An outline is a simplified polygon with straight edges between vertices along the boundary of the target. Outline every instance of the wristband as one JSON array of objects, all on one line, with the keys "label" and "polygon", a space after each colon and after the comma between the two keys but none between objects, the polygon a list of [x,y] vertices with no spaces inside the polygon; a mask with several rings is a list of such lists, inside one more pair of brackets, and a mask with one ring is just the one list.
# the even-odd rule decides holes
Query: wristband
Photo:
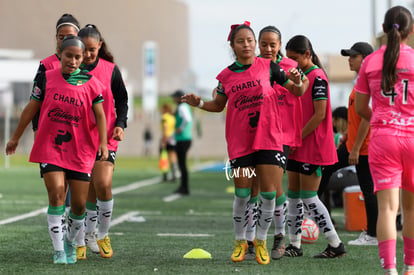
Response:
[{"label": "wristband", "polygon": [[204,102],[201,98],[200,100],[200,103],[198,105],[199,108],[202,108],[204,104]]},{"label": "wristband", "polygon": [[299,88],[300,87],[303,85],[302,79],[299,84],[294,83],[295,86]]}]

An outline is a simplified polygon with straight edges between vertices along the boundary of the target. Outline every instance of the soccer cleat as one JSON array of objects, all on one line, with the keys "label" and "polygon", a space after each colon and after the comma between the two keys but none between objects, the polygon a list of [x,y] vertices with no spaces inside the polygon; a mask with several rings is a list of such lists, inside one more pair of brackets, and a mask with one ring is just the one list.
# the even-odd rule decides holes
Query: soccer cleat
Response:
[{"label": "soccer cleat", "polygon": [[73,241],[71,242],[66,239],[66,235],[64,238],[64,248],[66,255],[66,259],[68,264],[72,264],[76,263],[77,259],[75,242]]},{"label": "soccer cleat", "polygon": [[349,241],[348,244],[349,245],[359,245],[363,246],[368,245],[376,246],[378,245],[378,241],[376,237],[369,236],[364,230],[357,239]]},{"label": "soccer cleat", "polygon": [[345,246],[341,242],[339,246],[335,248],[331,246],[328,244],[327,248],[322,252],[313,256],[315,258],[338,258],[346,255],[346,253]]},{"label": "soccer cleat", "polygon": [[256,259],[256,252],[254,244],[252,241],[247,241],[248,246],[247,250],[245,254],[245,258],[243,259],[248,260],[252,260]]},{"label": "soccer cleat", "polygon": [[76,256],[77,260],[86,260],[86,246],[76,246]]},{"label": "soccer cleat", "polygon": [[404,264],[402,271],[402,274],[405,275],[414,275],[414,266]]},{"label": "soccer cleat", "polygon": [[54,264],[67,264],[67,261],[65,251],[55,251],[54,253],[53,260]]},{"label": "soccer cleat", "polygon": [[245,240],[235,240],[235,247],[231,256],[231,260],[234,262],[240,262],[244,260],[245,258],[246,251],[248,247],[247,241]]},{"label": "soccer cleat", "polygon": [[113,251],[111,245],[109,236],[105,236],[105,238],[100,240],[97,240],[97,244],[99,248],[101,257],[106,258],[111,258],[113,254]]},{"label": "soccer cleat", "polygon": [[285,248],[284,256],[289,257],[296,257],[303,256],[303,250],[302,248],[298,248],[292,245],[293,244],[288,244],[290,245]]},{"label": "soccer cleat", "polygon": [[280,234],[274,236],[274,240],[273,245],[271,252],[271,255],[272,259],[277,260],[283,257],[285,250],[285,238],[282,233],[278,233]]},{"label": "soccer cleat", "polygon": [[256,259],[258,263],[263,265],[268,264],[269,264],[270,260],[270,259],[266,245],[266,241],[264,240],[257,240],[257,238],[254,242],[254,243],[256,250]]},{"label": "soccer cleat", "polygon": [[100,252],[100,250],[96,240],[96,236],[94,232],[90,232],[92,233],[86,233],[85,236],[85,242],[88,248],[89,247],[92,251],[94,253],[99,254]]}]

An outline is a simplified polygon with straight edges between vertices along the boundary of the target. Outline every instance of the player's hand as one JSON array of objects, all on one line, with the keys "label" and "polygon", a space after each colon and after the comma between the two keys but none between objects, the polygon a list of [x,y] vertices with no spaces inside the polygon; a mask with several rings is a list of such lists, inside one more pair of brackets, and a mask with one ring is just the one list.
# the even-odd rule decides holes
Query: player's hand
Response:
[{"label": "player's hand", "polygon": [[200,103],[201,97],[199,96],[193,95],[195,94],[189,93],[191,94],[187,94],[181,97],[181,102],[184,102],[190,105],[195,107],[199,105]]},{"label": "player's hand", "polygon": [[107,160],[108,158],[108,152],[107,145],[105,144],[101,144],[99,147],[98,151],[100,158],[100,160]]},{"label": "player's hand", "polygon": [[113,134],[113,138],[118,141],[122,141],[124,136],[124,130],[120,127],[115,127]]},{"label": "player's hand", "polygon": [[7,143],[6,148],[6,155],[9,155],[14,154],[18,145],[18,141],[14,140],[11,140]]},{"label": "player's hand", "polygon": [[287,75],[290,80],[297,84],[299,84],[301,81],[301,77],[302,77],[300,72],[295,68],[290,68]]}]

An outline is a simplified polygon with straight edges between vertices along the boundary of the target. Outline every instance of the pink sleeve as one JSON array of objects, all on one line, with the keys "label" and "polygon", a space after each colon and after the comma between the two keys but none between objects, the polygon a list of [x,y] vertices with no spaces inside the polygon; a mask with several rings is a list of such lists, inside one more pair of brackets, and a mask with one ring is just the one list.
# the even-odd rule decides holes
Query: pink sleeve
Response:
[{"label": "pink sleeve", "polygon": [[367,64],[369,62],[363,62],[358,75],[357,82],[354,88],[356,92],[358,92],[364,94],[370,94],[370,90],[369,88],[367,76],[366,72]]}]

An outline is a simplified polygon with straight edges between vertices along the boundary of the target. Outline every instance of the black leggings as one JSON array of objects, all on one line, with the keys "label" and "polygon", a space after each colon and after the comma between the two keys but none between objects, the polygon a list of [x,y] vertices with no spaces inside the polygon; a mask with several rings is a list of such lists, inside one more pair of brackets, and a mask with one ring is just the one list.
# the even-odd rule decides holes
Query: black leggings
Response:
[{"label": "black leggings", "polygon": [[177,141],[175,149],[176,149],[177,156],[181,177],[181,184],[179,188],[179,190],[183,192],[187,192],[189,191],[188,180],[187,157],[187,153],[191,145],[191,140],[186,140],[188,141]]},{"label": "black leggings", "polygon": [[[358,164],[356,166],[356,172],[359,184],[364,197],[364,202],[366,210],[367,222],[367,231],[368,235],[372,236],[376,236],[376,227],[378,212],[377,199],[375,194],[374,196],[374,187],[373,182],[369,168],[368,160],[368,156],[365,155],[363,156],[360,155]],[[319,198],[326,191],[329,183],[329,180],[332,174],[339,169],[349,166],[348,160],[349,158],[349,153],[344,142],[343,142],[337,150],[338,162],[331,166],[327,166],[323,169],[321,182],[319,188],[318,192]]]}]

